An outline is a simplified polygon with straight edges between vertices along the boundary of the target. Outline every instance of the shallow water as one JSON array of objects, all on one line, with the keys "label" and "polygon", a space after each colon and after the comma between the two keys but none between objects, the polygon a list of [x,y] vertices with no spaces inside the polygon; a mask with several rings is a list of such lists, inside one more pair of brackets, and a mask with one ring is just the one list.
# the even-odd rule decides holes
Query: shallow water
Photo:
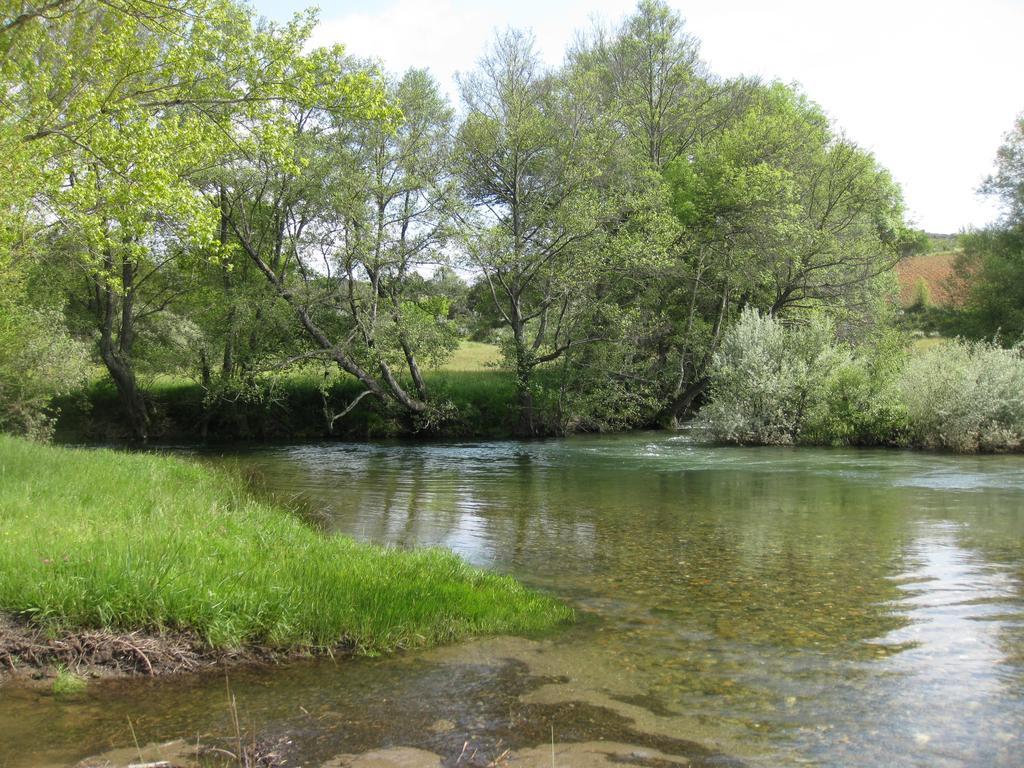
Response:
[{"label": "shallow water", "polygon": [[[945,457],[911,452],[714,448],[696,445],[683,436],[652,433],[555,441],[448,444],[332,444],[260,448],[230,455],[276,495],[301,499],[321,526],[368,541],[448,547],[477,565],[506,572],[570,601],[580,612],[579,625],[547,638],[485,640],[398,658],[335,663],[327,660],[231,673],[230,685],[247,728],[293,739],[293,763],[314,764],[337,754],[399,743],[482,764],[506,750],[544,743],[608,739],[688,756],[697,764],[864,766],[1021,766],[1024,760],[1024,457]],[[101,683],[73,700],[19,688],[0,689],[0,766],[59,764],[132,742],[229,733],[224,677],[196,676],[179,680]]]}]

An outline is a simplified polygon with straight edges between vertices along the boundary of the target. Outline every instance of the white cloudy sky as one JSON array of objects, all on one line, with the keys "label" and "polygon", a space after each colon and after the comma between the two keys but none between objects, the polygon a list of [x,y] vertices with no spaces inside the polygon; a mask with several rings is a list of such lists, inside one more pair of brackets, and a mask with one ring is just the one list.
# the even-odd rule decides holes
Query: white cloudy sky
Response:
[{"label": "white cloudy sky", "polygon": [[[855,141],[874,152],[902,185],[912,219],[928,231],[949,232],[989,222],[995,214],[991,203],[975,193],[1013,119],[1024,107],[1024,0],[862,0],[854,3],[825,0],[669,0],[686,18],[689,31],[701,39],[704,58],[721,75],[745,74],[800,83]],[[514,0],[505,3],[486,0],[321,0],[316,43],[341,42],[354,54],[379,58],[388,69],[400,71],[412,66],[428,67],[454,97],[453,73],[471,70],[494,29],[512,26],[532,29],[545,58],[557,65],[577,29],[589,28],[592,17],[615,23],[635,6],[635,0]],[[280,19],[308,4],[299,0],[255,0],[258,11]]]}]

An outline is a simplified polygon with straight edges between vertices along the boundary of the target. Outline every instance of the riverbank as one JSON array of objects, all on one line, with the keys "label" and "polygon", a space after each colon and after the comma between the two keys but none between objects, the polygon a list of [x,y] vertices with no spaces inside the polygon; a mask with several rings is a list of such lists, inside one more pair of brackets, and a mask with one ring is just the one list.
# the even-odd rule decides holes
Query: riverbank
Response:
[{"label": "riverbank", "polygon": [[[191,380],[164,378],[148,383],[144,390],[151,417],[150,437],[153,441],[174,443],[300,440],[332,438],[368,439],[415,435],[433,438],[500,438],[514,435],[518,421],[514,380],[507,371],[492,369],[459,371],[439,370],[424,374],[433,401],[442,407],[444,417],[427,424],[412,424],[378,401],[365,397],[355,403],[365,389],[352,377],[333,373],[325,380],[321,374],[299,372],[261,378],[241,392],[223,392],[216,396],[201,385]],[[56,401],[56,441],[64,443],[96,443],[127,442],[131,439],[130,422],[112,384],[103,377],[82,390]]]},{"label": "riverbank", "polygon": [[[552,599],[527,590],[511,578],[475,569],[447,551],[387,548],[319,534],[286,510],[252,497],[240,479],[179,458],[44,446],[0,435],[0,613],[6,617],[0,668],[75,664],[150,674],[233,659],[317,653],[376,655],[404,648],[442,644],[472,635],[539,631],[571,619],[571,610]],[[154,665],[151,657],[169,657],[168,663]]]}]

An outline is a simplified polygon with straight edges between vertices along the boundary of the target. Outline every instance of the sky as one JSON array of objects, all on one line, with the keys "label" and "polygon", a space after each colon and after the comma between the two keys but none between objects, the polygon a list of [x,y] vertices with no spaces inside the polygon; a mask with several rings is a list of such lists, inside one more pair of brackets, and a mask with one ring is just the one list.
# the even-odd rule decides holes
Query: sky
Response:
[{"label": "sky", "polygon": [[[872,152],[902,186],[911,222],[927,231],[949,233],[991,222],[999,213],[994,202],[977,194],[977,187],[991,170],[996,150],[1024,107],[1024,0],[860,0],[856,3],[821,0],[669,0],[686,20],[687,30],[701,40],[703,59],[721,76],[749,75],[799,84],[854,142]],[[352,54],[379,59],[385,68],[399,73],[412,66],[428,68],[455,101],[454,73],[471,71],[495,31],[509,26],[533,30],[541,54],[551,66],[559,65],[576,32],[589,29],[595,20],[615,25],[635,7],[635,0],[419,0],[322,0],[314,44],[343,43]],[[278,21],[307,6],[307,2],[255,0],[256,10]]]}]

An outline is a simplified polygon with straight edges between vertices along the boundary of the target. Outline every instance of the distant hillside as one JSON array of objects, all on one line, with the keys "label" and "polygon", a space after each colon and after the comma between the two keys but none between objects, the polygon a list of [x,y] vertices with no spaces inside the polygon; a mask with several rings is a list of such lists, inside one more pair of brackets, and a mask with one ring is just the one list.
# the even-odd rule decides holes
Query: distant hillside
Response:
[{"label": "distant hillside", "polygon": [[896,266],[899,281],[901,306],[909,307],[915,299],[915,289],[919,279],[923,278],[929,289],[931,301],[935,305],[945,307],[958,305],[963,301],[952,293],[949,279],[952,275],[955,261],[958,255],[958,251],[943,251],[906,258]]},{"label": "distant hillside", "polygon": [[929,253],[953,251],[957,249],[959,234],[949,234],[925,232],[929,242]]}]

